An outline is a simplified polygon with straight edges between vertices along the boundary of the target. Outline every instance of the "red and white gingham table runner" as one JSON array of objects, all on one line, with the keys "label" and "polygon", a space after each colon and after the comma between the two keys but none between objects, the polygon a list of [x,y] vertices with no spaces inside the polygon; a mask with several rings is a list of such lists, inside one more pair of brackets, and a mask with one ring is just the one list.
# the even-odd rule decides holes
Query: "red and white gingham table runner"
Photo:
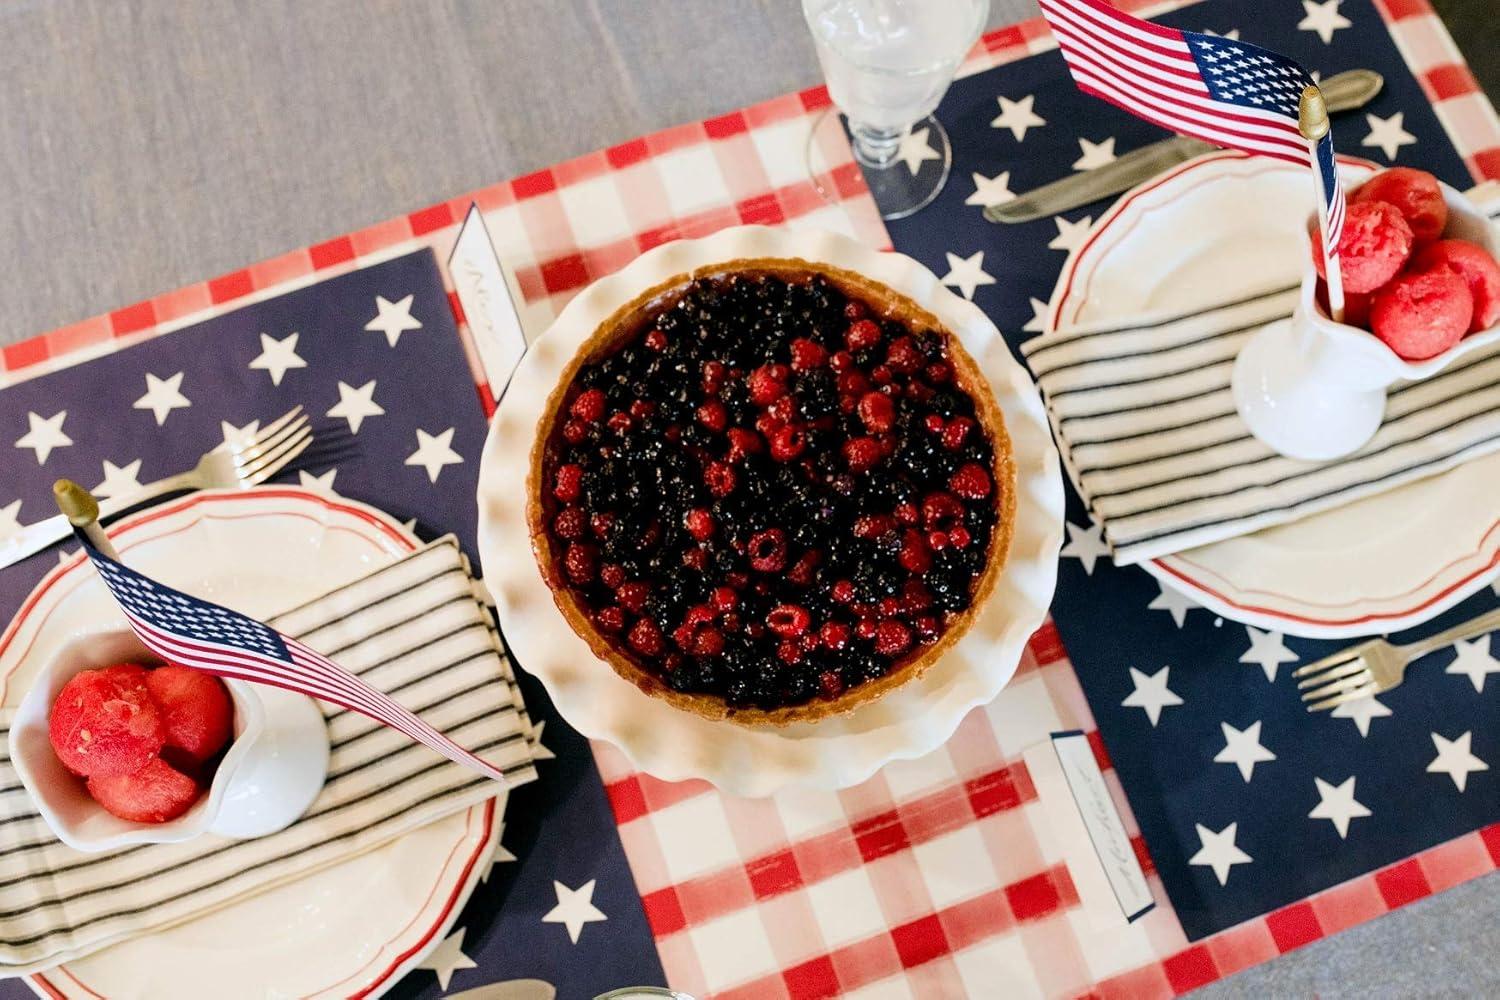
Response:
[{"label": "red and white gingham table runner", "polygon": [[[1097,929],[1084,911],[1021,754],[1056,730],[1087,731],[1149,875],[1152,871],[1065,652],[1050,624],[1033,637],[1016,677],[995,702],[970,714],[948,745],[922,760],[893,764],[864,785],[839,793],[794,792],[766,800],[734,799],[698,782],[670,784],[633,772],[614,748],[596,743],[596,755],[669,980],[679,990],[728,998],[955,995],[1157,997],[1185,991],[1500,867],[1500,825],[1476,832],[1189,946],[1158,880],[1150,879],[1159,907],[1127,928]],[[805,173],[802,148],[811,123],[829,104],[821,87],[698,123],[668,129],[49,333],[0,350],[0,386],[105,353],[271,295],[426,245],[446,257],[469,202],[478,202],[508,270],[529,335],[537,335],[579,288],[661,242],[743,222],[835,229],[882,248],[890,244],[846,147],[824,150],[840,204],[824,203]],[[1500,123],[1426,0],[1376,0],[1398,44],[1475,179],[1500,178]],[[964,64],[965,75],[1055,47],[1038,18],[985,36]],[[491,405],[487,383],[461,322],[479,393]],[[1183,4],[1119,3],[1151,14]]]}]

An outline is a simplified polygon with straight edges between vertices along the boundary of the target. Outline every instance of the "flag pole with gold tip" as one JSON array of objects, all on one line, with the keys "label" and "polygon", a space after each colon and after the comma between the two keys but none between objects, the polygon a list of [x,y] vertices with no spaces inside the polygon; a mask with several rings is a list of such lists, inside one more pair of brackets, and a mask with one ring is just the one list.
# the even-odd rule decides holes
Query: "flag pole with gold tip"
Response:
[{"label": "flag pole with gold tip", "polygon": [[1329,256],[1326,252],[1329,221],[1327,204],[1323,194],[1321,174],[1318,163],[1318,145],[1331,129],[1326,103],[1320,89],[1314,85],[1308,85],[1301,94],[1299,104],[1299,130],[1307,141],[1315,188],[1315,198],[1319,223],[1320,246],[1323,248],[1330,317],[1337,323],[1344,322],[1345,304],[1341,273],[1341,263],[1337,255]]},{"label": "flag pole with gold tip", "polygon": [[118,563],[119,557],[106,533],[98,521],[99,507],[97,500],[87,489],[68,479],[58,479],[53,486],[54,497],[59,510],[75,528],[81,530],[97,550]]}]

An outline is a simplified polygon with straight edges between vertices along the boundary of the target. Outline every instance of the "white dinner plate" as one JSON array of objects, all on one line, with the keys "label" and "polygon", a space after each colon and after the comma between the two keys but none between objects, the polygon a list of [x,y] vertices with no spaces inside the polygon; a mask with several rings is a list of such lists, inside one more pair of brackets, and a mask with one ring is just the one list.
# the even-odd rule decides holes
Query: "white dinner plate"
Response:
[{"label": "white dinner plate", "polygon": [[[523,358],[492,424],[484,449],[479,485],[479,545],[488,584],[498,606],[508,644],[519,662],[545,683],[559,711],[583,734],[616,744],[636,768],[666,780],[704,778],[732,795],[761,796],[793,784],[840,789],[861,782],[891,760],[919,757],[944,744],[970,709],[993,700],[1013,674],[1028,638],[1044,621],[1053,591],[1062,532],[1063,493],[1057,455],[1036,387],[980,309],[947,290],[929,270],[905,255],[878,252],[836,233],[747,226],[727,229],[700,240],[670,242],[651,251],[580,293]],[[968,632],[921,676],[845,716],[777,728],[754,728],[703,719],[645,694],[597,657],[563,618],[533,556],[525,514],[527,469],[539,419],[566,365],[605,319],[643,292],[703,266],[747,258],[801,259],[829,263],[884,283],[935,315],[954,333],[985,374],[1003,413],[1017,471],[1015,531],[1006,565]]]},{"label": "white dinner plate", "polygon": [[[1141,563],[1152,575],[1227,618],[1295,635],[1334,638],[1393,632],[1423,623],[1487,584],[1500,574],[1500,508],[1494,497],[1500,479],[1500,453],[1494,453],[1424,480],[1290,523]],[[1105,214],[1063,268],[1050,305],[1048,329],[1167,311],[1189,310],[1265,289],[1299,284],[1309,256],[1305,222],[1314,207],[1310,170],[1231,151],[1197,158],[1130,191]],[[1356,184],[1377,168],[1366,161],[1345,160],[1340,163],[1347,184]]]},{"label": "white dinner plate", "polygon": [[[123,942],[30,977],[31,987],[42,996],[66,998],[149,998],[153,1000],[263,1000],[267,997],[375,996],[416,964],[443,936],[486,868],[499,836],[500,818],[492,800],[398,837],[386,845],[172,928]],[[245,491],[209,491],[144,511],[110,528],[111,537],[129,564],[165,582],[252,615],[271,615],[351,581],[417,548],[416,538],[386,514],[356,502],[288,487]],[[118,619],[118,611],[92,569],[77,550],[38,585],[0,641],[0,704],[16,705],[34,674],[61,644]]]}]

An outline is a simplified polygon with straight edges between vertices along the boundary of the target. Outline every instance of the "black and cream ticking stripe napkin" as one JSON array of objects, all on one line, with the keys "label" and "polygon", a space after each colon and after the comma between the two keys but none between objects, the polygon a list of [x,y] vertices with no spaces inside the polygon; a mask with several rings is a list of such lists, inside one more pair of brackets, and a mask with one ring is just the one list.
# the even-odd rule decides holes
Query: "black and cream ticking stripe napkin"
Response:
[{"label": "black and cream ticking stripe napkin", "polygon": [[[1500,351],[1483,351],[1422,382],[1400,385],[1390,390],[1383,426],[1361,450],[1341,460],[1319,463],[1284,458],[1253,437],[1237,413],[1229,387],[1234,361],[1245,341],[1263,325],[1290,315],[1299,297],[1297,287],[1271,289],[1202,311],[1048,332],[1021,347],[1040,386],[1071,477],[1102,529],[1118,565],[1130,564],[1287,522],[1421,479],[1500,447]],[[1488,184],[1470,194],[1492,218],[1500,216],[1500,185]]]},{"label": "black and cream ticking stripe napkin", "polygon": [[[47,967],[176,922],[370,850],[394,837],[495,796],[496,783],[359,714],[324,704],[332,750],[325,788],[303,817],[283,832],[242,842],[206,835],[182,844],[139,846],[96,855],[78,853],[55,839],[24,792],[6,753],[9,717],[0,713],[0,975],[14,975]],[[319,599],[269,620],[275,627],[331,657],[413,710],[432,725],[505,770],[511,786],[534,779],[530,728],[487,610],[475,597],[475,586],[456,541],[448,536]]]}]

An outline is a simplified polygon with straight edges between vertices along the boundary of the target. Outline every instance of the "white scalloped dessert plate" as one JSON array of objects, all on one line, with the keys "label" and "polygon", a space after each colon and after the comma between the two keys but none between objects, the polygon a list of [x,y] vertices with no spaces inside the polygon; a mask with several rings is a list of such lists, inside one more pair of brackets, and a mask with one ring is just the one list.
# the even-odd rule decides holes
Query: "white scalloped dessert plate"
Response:
[{"label": "white scalloped dessert plate", "polygon": [[[532,346],[515,374],[486,440],[479,484],[479,544],[487,583],[496,601],[509,647],[521,665],[541,679],[562,714],[585,735],[615,743],[636,767],[666,780],[703,778],[732,795],[763,796],[792,785],[840,788],[862,782],[889,761],[919,757],[946,742],[968,710],[991,701],[1012,677],[1028,637],[1043,623],[1053,592],[1062,533],[1063,494],[1057,456],[1037,390],[982,311],[947,290],[930,271],[904,255],[876,252],[840,234],[738,226],[699,240],[664,244],[581,292]],[[845,716],[777,728],[753,728],[699,718],[642,692],[594,654],[560,613],[533,555],[525,514],[528,463],[539,421],[566,365],[605,319],[642,292],[702,266],[743,258],[799,259],[827,263],[881,281],[938,317],[955,334],[985,375],[1003,413],[1017,471],[1015,531],[1007,561],[970,629],[923,675]]]}]

